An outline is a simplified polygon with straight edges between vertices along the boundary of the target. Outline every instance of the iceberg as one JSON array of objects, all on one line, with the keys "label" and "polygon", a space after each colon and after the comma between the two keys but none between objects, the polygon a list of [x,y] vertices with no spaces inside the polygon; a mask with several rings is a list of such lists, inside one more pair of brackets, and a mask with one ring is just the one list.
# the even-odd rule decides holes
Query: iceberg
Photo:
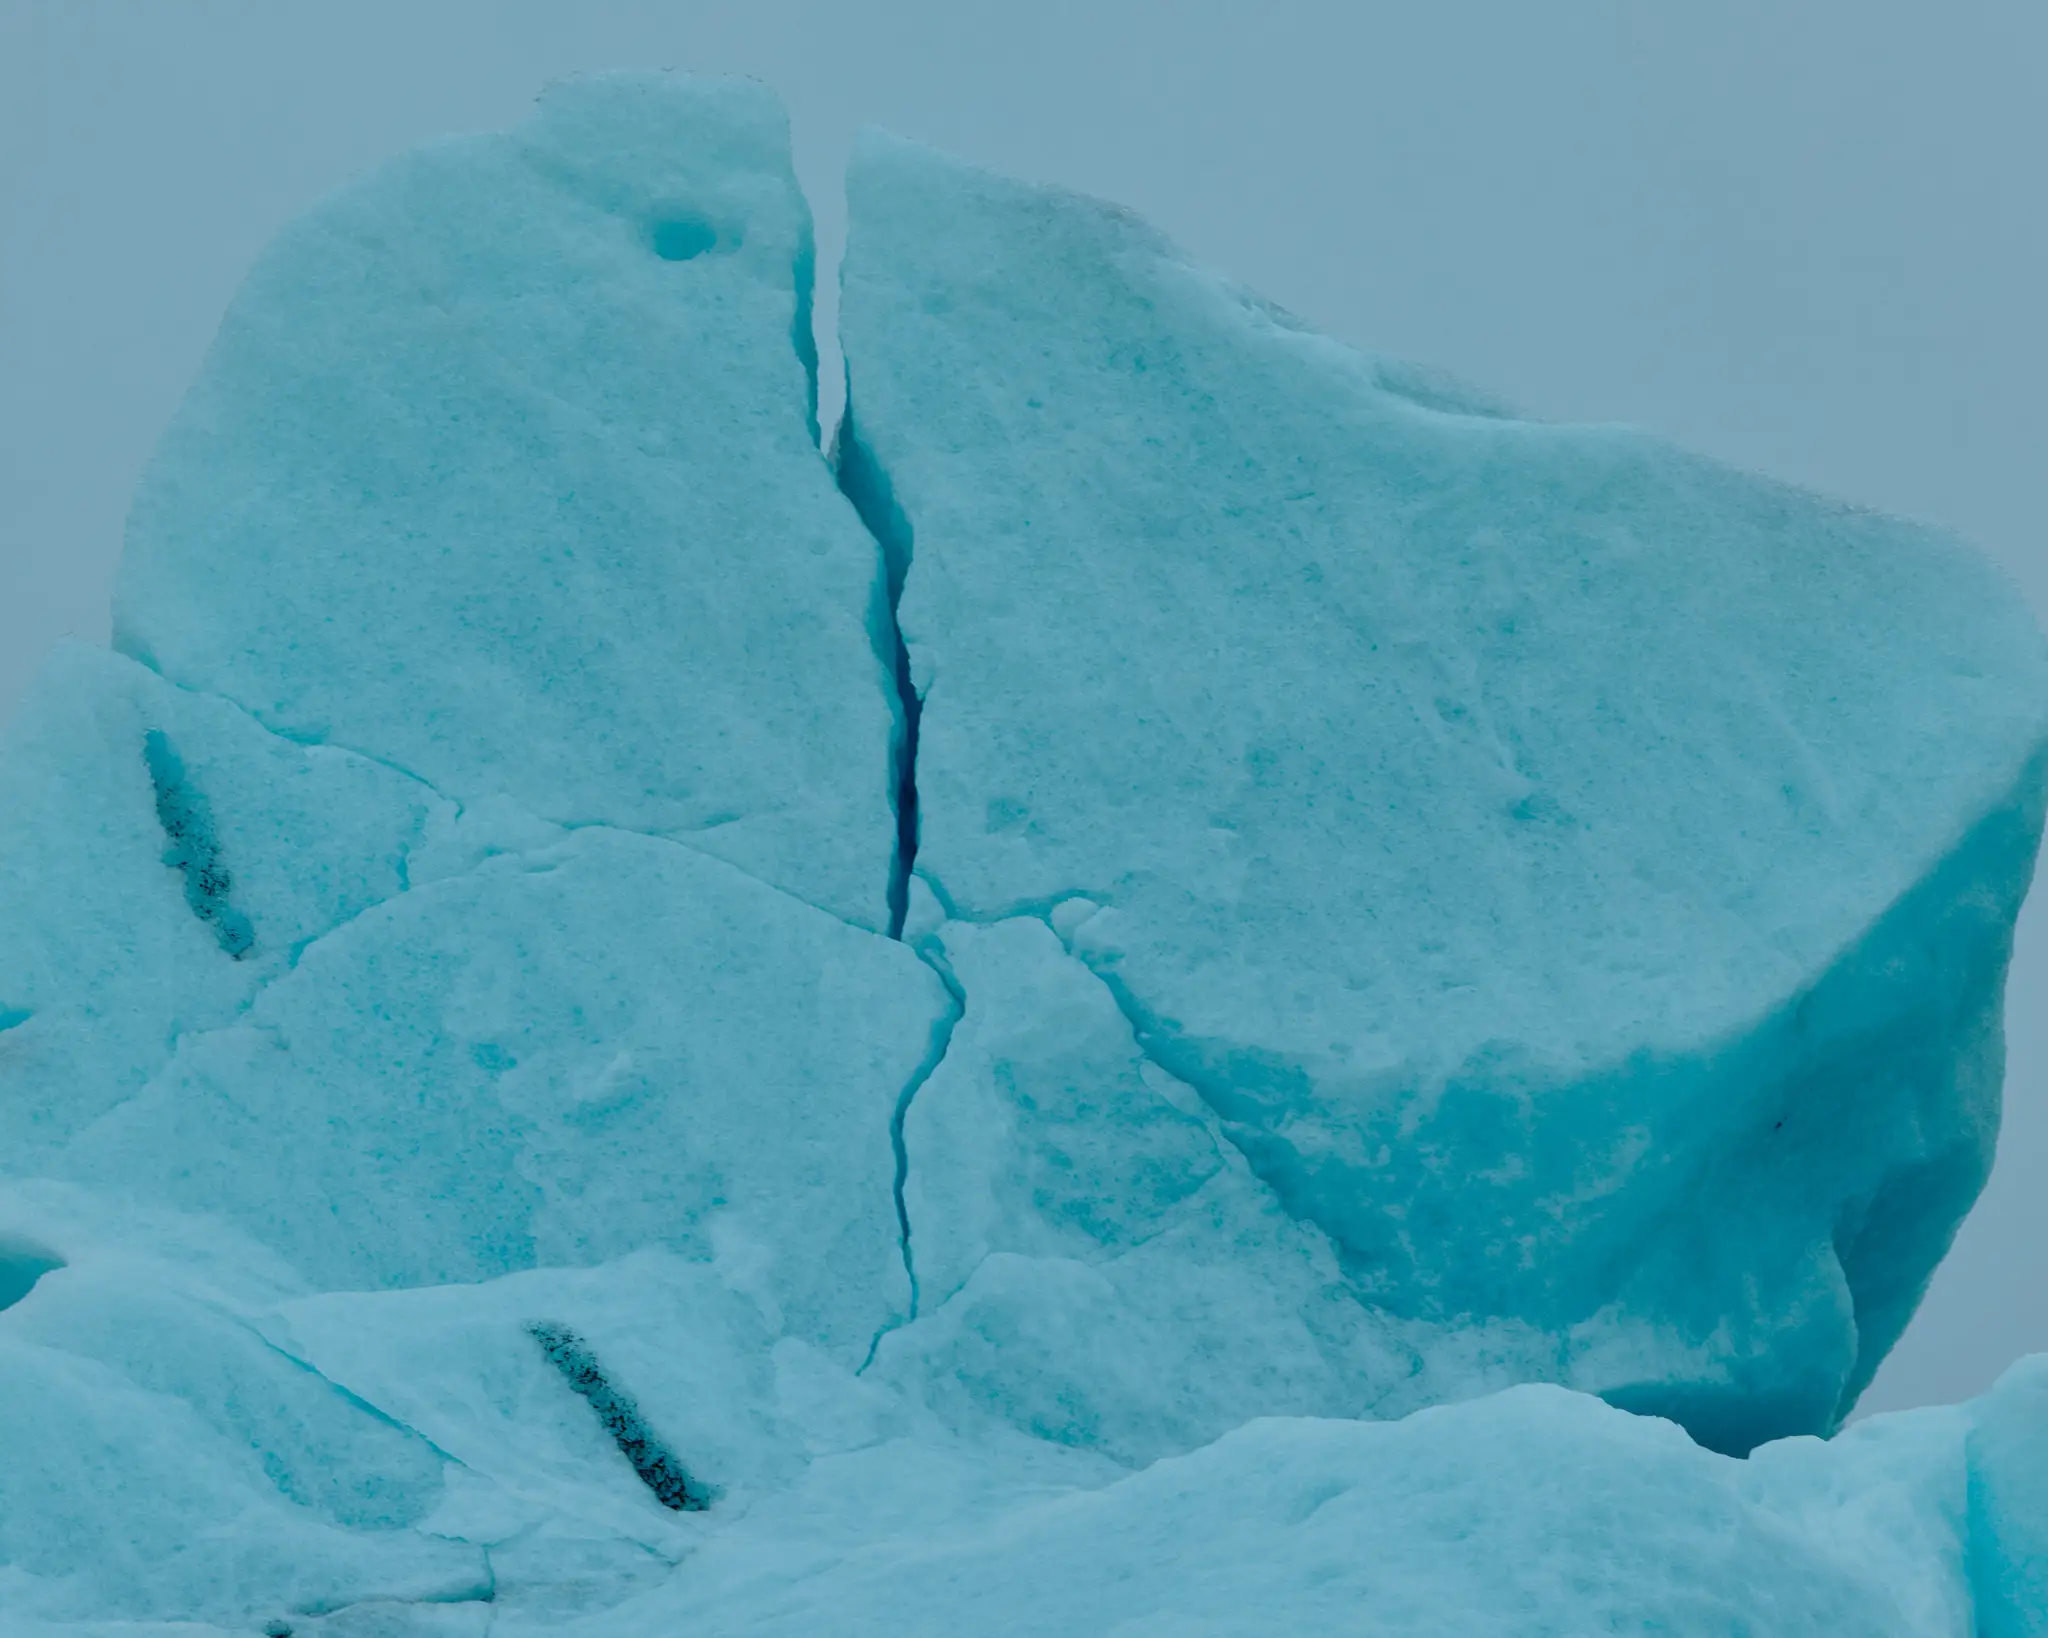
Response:
[{"label": "iceberg", "polygon": [[1535,1373],[1677,1420],[1718,1450],[1835,1426],[1898,1335],[1987,1173],[1997,1120],[2002,979],[2042,825],[2048,654],[2018,597],[1989,565],[1949,539],[1732,471],[1625,428],[1546,425],[1322,337],[1188,261],[1126,212],[876,137],[854,160],[841,330],[850,376],[841,475],[890,555],[917,723],[915,875],[938,915],[965,923],[1066,910],[1072,951],[1111,986],[1150,1060],[1197,1091],[1290,1215],[1327,1231],[1351,1280],[1376,1309],[1420,1322],[1519,1326]]},{"label": "iceberg", "polygon": [[135,497],[111,651],[60,648],[0,741],[0,1623],[32,1638],[520,1638],[520,1634],[1550,1632],[2048,1634],[2048,1360],[2024,1360],[1979,1401],[1841,1425],[1982,1183],[1998,1125],[2004,963],[2043,824],[2048,653],[2007,587],[1963,546],[1690,457],[1637,432],[1522,420],[1468,387],[1333,343],[1191,264],[1128,214],[875,136],[855,159],[842,308],[850,413],[820,447],[809,221],[773,96],[736,81],[605,75],[555,86],[516,131],[430,145],[345,188],[286,229],[253,270]]}]

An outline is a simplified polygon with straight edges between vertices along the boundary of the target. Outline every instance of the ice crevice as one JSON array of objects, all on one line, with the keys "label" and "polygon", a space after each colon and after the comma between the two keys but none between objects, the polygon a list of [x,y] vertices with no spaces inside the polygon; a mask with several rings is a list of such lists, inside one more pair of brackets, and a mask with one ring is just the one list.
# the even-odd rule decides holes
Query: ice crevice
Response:
[{"label": "ice crevice", "polygon": [[908,1115],[916,1097],[944,1061],[954,1033],[965,1012],[965,997],[956,981],[943,965],[918,951],[921,960],[935,972],[946,989],[950,1005],[935,1023],[927,1052],[903,1088],[892,1111],[889,1132],[894,1166],[892,1194],[901,1259],[908,1287],[908,1306],[903,1317],[885,1322],[874,1335],[856,1375],[864,1374],[873,1363],[884,1336],[916,1321],[920,1312],[920,1286],[916,1267],[907,1197],[910,1163],[905,1132]]},{"label": "ice crevice", "polygon": [[464,1469],[469,1465],[442,1447],[419,1429],[386,1411],[336,1380],[310,1361],[282,1345],[244,1317],[228,1312],[228,1317],[258,1340],[265,1349],[295,1369],[312,1377],[353,1409],[400,1434],[418,1441],[442,1461]]},{"label": "ice crevice", "polygon": [[[913,554],[912,532],[887,477],[859,437],[850,369],[846,377],[845,407],[828,456],[841,491],[877,546],[883,571],[883,601],[876,618],[876,650],[892,678],[897,729],[893,740],[890,788],[895,811],[895,850],[888,887],[891,938],[903,940],[918,843],[919,822],[917,764],[922,699],[915,685],[899,612]],[[904,1129],[914,1099],[944,1059],[952,1034],[965,1012],[965,994],[944,963],[913,943],[910,947],[939,978],[951,1000],[947,1015],[938,1023],[924,1061],[906,1085],[891,1115],[890,1136],[895,1169],[892,1188],[902,1259],[910,1294],[906,1318],[878,1329],[859,1371],[867,1371],[885,1334],[918,1319],[920,1294],[906,1194],[910,1163]]]},{"label": "ice crevice", "polygon": [[[962,987],[933,941],[905,936],[913,879],[922,884],[944,920],[985,926],[1024,914],[1047,922],[1062,944],[1101,981],[1128,1025],[1138,1052],[1159,1069],[1185,1080],[1152,1050],[1154,1030],[1126,990],[1072,949],[1072,934],[1081,921],[1108,902],[1104,895],[1074,889],[991,916],[963,915],[941,883],[917,869],[919,833],[918,750],[923,699],[915,683],[899,612],[914,554],[913,531],[887,472],[860,435],[851,369],[846,376],[845,406],[828,455],[841,491],[879,548],[886,598],[879,612],[876,648],[894,680],[898,727],[891,768],[897,839],[888,895],[891,937],[905,941],[943,983],[953,1005],[936,1031],[928,1057],[907,1084],[892,1114],[890,1134],[895,1166],[893,1192],[903,1264],[910,1291],[908,1314],[878,1329],[857,1375],[870,1369],[883,1338],[920,1318],[921,1295],[906,1194],[911,1162],[904,1130],[915,1098],[939,1067],[968,1004]],[[1210,1091],[1190,1081],[1234,1147],[1237,1141]],[[1279,1201],[1290,1216],[1299,1216],[1287,1201]]]},{"label": "ice crevice", "polygon": [[[1045,920],[1072,955],[1072,931],[1103,899],[1077,890],[994,917],[963,916],[940,882],[917,870],[919,827],[917,760],[923,700],[915,684],[899,612],[914,554],[914,533],[886,470],[860,435],[851,367],[847,371],[844,409],[829,454],[840,489],[878,546],[884,573],[885,605],[876,647],[894,679],[899,728],[891,773],[897,821],[897,846],[889,887],[892,938],[904,939],[913,875],[922,882],[946,920],[988,925],[1021,914]],[[920,1317],[920,1295],[906,1194],[910,1164],[904,1129],[914,1099],[941,1063],[967,1003],[961,986],[936,948],[912,938],[909,945],[940,978],[953,1002],[950,1015],[941,1025],[926,1061],[906,1086],[892,1115],[890,1135],[896,1166],[893,1190],[910,1303],[906,1319],[878,1330],[859,1371],[872,1366],[883,1337]],[[1124,987],[1090,965],[1131,1029],[1137,1051],[1167,1074],[1177,1073],[1151,1050],[1153,1030]],[[1190,1081],[1228,1136],[1230,1127],[1209,1091]],[[1081,916],[1062,915],[1061,906],[1085,906]]]},{"label": "ice crevice", "polygon": [[913,554],[912,532],[885,473],[859,436],[850,369],[846,379],[846,407],[834,437],[830,458],[840,490],[877,545],[883,571],[883,601],[875,616],[875,648],[893,683],[897,728],[891,751],[890,789],[895,812],[896,846],[889,881],[890,936],[901,939],[907,910],[910,877],[916,861],[919,827],[917,765],[922,699],[915,685],[899,612]]}]

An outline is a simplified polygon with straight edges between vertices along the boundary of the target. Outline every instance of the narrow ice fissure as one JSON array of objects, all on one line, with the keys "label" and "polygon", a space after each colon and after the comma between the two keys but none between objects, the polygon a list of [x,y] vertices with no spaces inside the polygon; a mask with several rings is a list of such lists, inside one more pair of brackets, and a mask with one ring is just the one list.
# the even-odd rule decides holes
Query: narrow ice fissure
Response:
[{"label": "narrow ice fissure", "polygon": [[876,612],[875,647],[892,683],[897,727],[892,740],[889,788],[895,817],[895,848],[887,892],[891,937],[900,939],[907,910],[909,881],[917,853],[919,828],[917,768],[922,701],[914,684],[907,645],[901,626],[900,608],[913,552],[912,532],[885,474],[860,439],[849,378],[844,412],[835,433],[832,456],[837,484],[859,520],[878,544],[883,572],[883,604]]},{"label": "narrow ice fissure", "polygon": [[823,450],[822,432],[819,415],[819,368],[818,337],[814,312],[817,258],[814,237],[807,235],[794,268],[796,301],[791,340],[807,380],[806,423],[813,446]]},{"label": "narrow ice fissure", "polygon": [[[891,748],[890,784],[896,823],[895,848],[888,888],[891,938],[902,941],[919,835],[917,763],[922,702],[914,683],[899,614],[913,551],[911,530],[885,474],[859,437],[849,371],[842,412],[833,440],[831,457],[840,490],[875,541],[881,557],[884,596],[876,639],[877,657],[886,664],[895,690],[897,729]],[[920,1298],[907,1197],[909,1158],[905,1129],[911,1105],[944,1058],[965,1007],[964,996],[951,974],[919,952],[944,985],[950,1000],[949,1012],[936,1028],[927,1057],[907,1083],[891,1115],[890,1136],[894,1162],[893,1195],[901,1255],[910,1295],[905,1319],[884,1325],[875,1335],[859,1372],[871,1366],[884,1335],[918,1318]]]},{"label": "narrow ice fissure", "polygon": [[[298,1607],[298,1614],[323,1622],[348,1612],[378,1612],[406,1622],[408,1616],[421,1610],[469,1605],[494,1606],[497,1598],[496,1573],[482,1544],[464,1543],[478,1547],[483,1580],[415,1593],[387,1595],[375,1594],[360,1598],[314,1599]],[[380,1633],[420,1630],[409,1623],[401,1628],[375,1617],[362,1625],[351,1624],[349,1630]],[[276,1618],[259,1629],[266,1638],[294,1638],[295,1630],[289,1619]],[[494,1619],[487,1613],[487,1624]]]},{"label": "narrow ice fissure", "polygon": [[896,850],[887,893],[891,937],[900,940],[907,915],[909,880],[916,856],[919,818],[916,768],[922,704],[911,683],[907,646],[893,617],[893,598],[891,627],[894,634],[893,672],[902,714],[902,728],[893,781],[896,824]]},{"label": "narrow ice fissure", "polygon": [[900,1254],[908,1286],[908,1306],[904,1317],[885,1322],[877,1331],[856,1374],[863,1374],[872,1364],[883,1338],[891,1331],[916,1321],[920,1308],[920,1289],[915,1263],[907,1198],[909,1159],[905,1129],[908,1115],[914,1100],[946,1058],[954,1032],[964,1014],[964,996],[949,975],[928,961],[945,985],[950,1003],[946,1014],[935,1023],[927,1053],[902,1090],[891,1114],[890,1137],[894,1168],[892,1192],[898,1232]]},{"label": "narrow ice fissure", "polygon": [[419,1441],[439,1460],[456,1467],[468,1467],[466,1463],[414,1426],[380,1407],[328,1374],[310,1360],[284,1346],[245,1317],[217,1304],[210,1304],[211,1310],[249,1334],[268,1352],[298,1371],[315,1379],[351,1408],[405,1437]]},{"label": "narrow ice fissure", "polygon": [[[1111,969],[1099,966],[1065,940],[1070,953],[1097,978],[1130,1030],[1138,1054],[1161,1071],[1190,1088],[1214,1118],[1221,1135],[1240,1154],[1255,1177],[1290,1219],[1328,1235],[1330,1231],[1286,1188],[1284,1179],[1274,1177],[1261,1157],[1239,1138],[1244,1129],[1240,1117],[1229,1108],[1225,1087],[1218,1087],[1218,1077],[1190,1050],[1176,1050],[1173,1039]],[[1332,1234],[1333,1248],[1341,1245]]]}]

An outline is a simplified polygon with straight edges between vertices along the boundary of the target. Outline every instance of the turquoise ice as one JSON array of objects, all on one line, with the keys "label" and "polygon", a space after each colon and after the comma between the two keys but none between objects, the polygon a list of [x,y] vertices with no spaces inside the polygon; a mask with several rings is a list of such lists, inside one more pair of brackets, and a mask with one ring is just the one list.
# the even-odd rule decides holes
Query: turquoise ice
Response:
[{"label": "turquoise ice", "polygon": [[610,76],[557,86],[517,131],[432,145],[348,186],[285,231],[252,273],[137,494],[111,652],[63,648],[0,741],[0,1630],[56,1638],[802,1634],[1773,1633],[2048,1635],[2048,1370],[2026,1360],[1978,1402],[1840,1426],[1977,1192],[1997,1130],[2004,961],[2041,828],[2048,663],[2013,593],[1964,546],[1691,458],[1637,432],[1519,420],[1471,389],[1339,346],[1193,266],[1126,213],[875,137],[856,160],[843,306],[851,418],[818,447],[809,222],[773,97],[736,82]]},{"label": "turquoise ice", "polygon": [[851,387],[841,473],[892,557],[918,725],[916,874],[936,913],[967,921],[1067,910],[1073,950],[1114,990],[1152,1061],[1198,1090],[1290,1214],[1326,1230],[1373,1307],[1424,1322],[1514,1321],[1549,1338],[1555,1378],[1679,1420],[1717,1449],[1834,1426],[1897,1337],[1986,1174],[1997,1124],[2003,973],[2043,822],[2048,653],[2014,589],[1966,546],[1722,467],[1632,430],[1518,420],[1477,395],[1331,342],[1188,261],[1127,212],[875,138],[855,159],[841,324]]},{"label": "turquoise ice", "polygon": [[769,94],[736,82],[675,99],[648,85],[569,83],[550,92],[536,118],[511,134],[440,143],[398,160],[283,231],[249,276],[136,495],[115,601],[116,645],[182,686],[226,695],[289,739],[342,745],[406,770],[458,802],[505,795],[544,818],[674,835],[860,925],[883,928],[893,845],[890,688],[876,546],[837,497],[815,450],[810,217],[788,166],[784,116]]}]

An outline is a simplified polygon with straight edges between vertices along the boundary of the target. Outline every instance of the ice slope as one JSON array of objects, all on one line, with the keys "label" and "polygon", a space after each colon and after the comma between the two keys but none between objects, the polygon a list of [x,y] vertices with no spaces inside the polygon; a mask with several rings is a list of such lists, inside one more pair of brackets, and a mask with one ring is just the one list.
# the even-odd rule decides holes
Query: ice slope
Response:
[{"label": "ice slope", "polygon": [[439,1284],[536,1266],[593,1264],[655,1243],[708,1255],[721,1235],[757,1242],[788,1327],[857,1359],[908,1298],[893,1199],[892,1114],[951,1012],[940,982],[900,946],[844,924],[689,848],[629,834],[592,830],[410,889],[321,940],[229,1026],[187,1038],[140,1093],[75,1138],[53,1170],[83,1182],[112,1178],[149,1199],[219,1214],[276,1250],[323,1289]]},{"label": "ice slope", "polygon": [[[123,1212],[78,1190],[43,1184],[0,1193],[0,1221],[32,1213],[73,1255],[0,1313],[0,1631],[247,1634],[279,1621],[308,1637],[668,1633],[1029,1634],[1573,1634],[1593,1630],[2030,1638],[2048,1630],[2037,1570],[2048,1554],[2039,1447],[2048,1430],[2048,1362],[2026,1361],[1979,1402],[1863,1421],[1828,1442],[1796,1437],[1734,1460],[1699,1448],[1679,1429],[1555,1387],[1527,1386],[1390,1421],[1262,1417],[1134,1473],[1057,1442],[991,1426],[967,1432],[780,1328],[742,1247],[705,1259],[649,1250],[594,1269],[538,1269],[471,1286],[306,1294],[262,1251],[191,1217]],[[538,1323],[571,1333],[712,1505],[696,1512],[664,1510],[531,1334]]]},{"label": "ice slope", "polygon": [[516,131],[432,145],[386,165],[286,228],[249,276],[137,493],[115,599],[116,646],[182,685],[228,696],[286,737],[347,747],[408,770],[460,803],[506,794],[544,818],[671,834],[863,926],[884,929],[895,831],[891,813],[893,712],[876,547],[835,494],[815,451],[810,217],[790,171],[785,118],[771,94],[746,82],[702,83],[687,94],[648,80],[566,82]]},{"label": "ice slope", "polygon": [[1253,1415],[1387,1416],[1554,1372],[1554,1350],[1522,1327],[1477,1324],[1452,1333],[1359,1304],[1326,1233],[1284,1212],[1197,1095],[1144,1057],[1110,991],[1038,918],[1017,917],[984,927],[950,921],[920,941],[959,992],[962,1013],[936,1069],[920,1086],[903,1123],[907,1244],[917,1293],[916,1321],[883,1336],[873,1371],[965,1434],[990,1415],[1021,1431],[1135,1466],[1207,1443]]},{"label": "ice slope", "polygon": [[8,739],[0,901],[11,935],[0,947],[5,1146],[0,1175],[59,1177],[225,1218],[326,1288],[486,1279],[538,1263],[589,1264],[653,1243],[707,1252],[717,1235],[757,1240],[792,1331],[858,1357],[909,1301],[893,1192],[892,1116],[953,1017],[942,981],[901,945],[849,925],[688,846],[604,827],[563,830],[497,801],[464,811],[418,782],[348,752],[279,740],[225,701],[176,689],[123,659],[71,648],[60,654]]},{"label": "ice slope", "polygon": [[[259,1331],[253,1317],[295,1292],[294,1276],[260,1248],[195,1219],[119,1206],[74,1189],[42,1183],[0,1186],[0,1253],[36,1244],[44,1267],[27,1292],[0,1295],[0,1630],[13,1635],[31,1616],[66,1622],[121,1619],[200,1620],[247,1627],[254,1612],[328,1609],[370,1598],[410,1604],[473,1597],[490,1583],[486,1549],[415,1529],[442,1503],[444,1463],[428,1442],[279,1351]],[[37,1242],[18,1232],[32,1222]]]},{"label": "ice slope", "polygon": [[226,700],[178,689],[133,662],[79,645],[64,645],[52,657],[0,740],[0,1079],[0,1174],[33,1174],[86,1125],[140,1090],[182,1036],[228,1025],[318,937],[404,889],[411,855],[455,810],[416,781],[348,751],[279,740]]},{"label": "ice slope", "polygon": [[1669,1423],[1628,1417],[1584,1396],[1532,1386],[1393,1423],[1255,1420],[1192,1455],[1165,1460],[1112,1486],[1029,1501],[997,1521],[887,1544],[743,1608],[693,1595],[702,1570],[687,1564],[672,1584],[612,1613],[603,1629],[623,1635],[669,1631],[689,1608],[692,1631],[763,1637],[831,1632],[838,1638],[902,1638],[1000,1632],[1008,1638],[1222,1638],[1309,1633],[1378,1638],[1571,1638],[1590,1632],[1968,1637],[1973,1631],[1965,1536],[1964,1414],[1888,1418],[1828,1448],[1810,1440],[1769,1447],[1748,1466],[1701,1450]]},{"label": "ice slope", "polygon": [[[1747,485],[1625,434],[1475,421],[1448,390],[1278,326],[1114,216],[886,147],[862,160],[848,295],[855,415],[835,478],[808,430],[808,239],[772,100],[726,83],[624,77],[558,88],[519,132],[424,150],[322,205],[260,264],[138,498],[118,628],[128,656],[64,649],[0,744],[0,1638],[521,1638],[524,1634],[1554,1632],[2048,1634],[2048,1373],[2032,1361],[1979,1403],[1723,1456],[1558,1381],[1677,1413],[1717,1444],[1828,1424],[1909,1308],[1989,1150],[2004,943],[2038,830],[2039,654],[1970,560],[1911,532]],[[1389,700],[1462,663],[1470,709],[1516,733],[1530,813],[1497,812],[1505,773],[1456,738],[1402,738]],[[1289,602],[1271,484],[1182,461],[1229,404],[1232,459],[1294,459],[1323,590]],[[1334,1060],[1465,1048],[1476,1018],[1505,1031],[1444,1086],[1334,1074]],[[1098,354],[1212,371],[1216,401],[1100,392]],[[1635,551],[1604,601],[1553,559],[1574,532]],[[1442,867],[1435,898],[1364,903],[1361,874]],[[1762,802],[1777,756],[1796,761],[1810,835]],[[1477,573],[1535,651],[1471,631]],[[1331,635],[1376,630],[1401,593],[1399,664]],[[1625,714],[1569,716],[1574,691],[1662,715],[1669,746]],[[1803,737],[1730,713],[1734,673]],[[1398,817],[1362,818],[1360,755]],[[1132,306],[1159,325],[1161,353],[1127,347]],[[1501,538],[1436,551],[1467,513]],[[1901,586],[1925,631],[1876,619]],[[1029,426],[1050,402],[1068,421],[1053,450]],[[1476,993],[1430,987],[1455,957]]]},{"label": "ice slope", "polygon": [[1540,425],[1327,340],[1188,262],[1128,212],[874,137],[854,160],[841,320],[852,407],[840,441],[842,482],[889,548],[916,720],[917,875],[947,915],[973,923],[1070,906],[1073,950],[1113,988],[1151,1060],[1198,1091],[1290,1213],[1329,1232],[1359,1293],[1382,1312],[1433,1322],[1513,1320],[1553,1339],[1555,1378],[1675,1417],[1719,1449],[1834,1425],[1896,1337],[1985,1175],[1997,1126],[2002,975],[2042,824],[2048,657],[2014,590],[1950,540],[1734,472],[1625,428]]}]

